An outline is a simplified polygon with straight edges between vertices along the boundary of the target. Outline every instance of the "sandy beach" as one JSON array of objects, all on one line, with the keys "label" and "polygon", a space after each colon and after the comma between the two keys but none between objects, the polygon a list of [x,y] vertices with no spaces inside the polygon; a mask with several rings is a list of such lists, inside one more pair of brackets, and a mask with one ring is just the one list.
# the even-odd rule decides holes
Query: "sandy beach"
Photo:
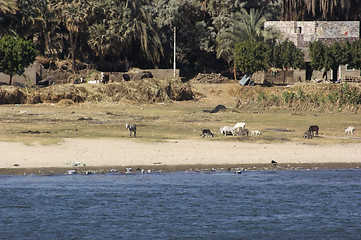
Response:
[{"label": "sandy beach", "polygon": [[240,165],[270,165],[272,159],[279,164],[320,164],[326,166],[330,164],[337,164],[341,167],[349,163],[353,167],[361,166],[361,151],[360,144],[315,145],[298,143],[279,143],[265,144],[230,142],[203,140],[175,140],[159,143],[138,142],[131,140],[99,139],[94,140],[86,139],[64,139],[61,143],[54,145],[27,145],[16,142],[0,142],[0,168],[2,173],[11,172],[16,169],[61,168],[59,169],[72,167],[76,164],[94,168],[110,166],[115,167],[138,166],[208,166],[215,165],[219,166]]}]

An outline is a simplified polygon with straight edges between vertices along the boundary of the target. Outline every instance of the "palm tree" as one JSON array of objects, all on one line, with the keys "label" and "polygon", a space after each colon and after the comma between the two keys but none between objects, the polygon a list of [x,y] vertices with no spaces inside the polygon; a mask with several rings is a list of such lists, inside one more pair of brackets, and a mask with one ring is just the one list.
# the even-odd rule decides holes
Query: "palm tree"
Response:
[{"label": "palm tree", "polygon": [[91,15],[89,18],[90,25],[88,30],[89,32],[88,44],[95,54],[102,62],[107,56],[113,58],[124,57],[126,51],[125,50],[129,48],[132,37],[132,22],[130,9],[126,7],[126,3],[118,3],[112,0],[107,0],[98,2],[93,5]]},{"label": "palm tree", "polygon": [[361,14],[360,12],[361,8],[359,0],[283,0],[282,8],[281,13],[281,20],[341,20],[359,20]]},{"label": "palm tree", "polygon": [[1,14],[5,14],[9,13],[10,14],[14,14],[16,13],[18,9],[17,0],[0,0],[0,12]]},{"label": "palm tree", "polygon": [[97,25],[92,25],[89,30],[89,38],[88,43],[91,48],[95,51],[96,55],[100,57],[100,60],[103,61],[105,57],[111,46],[110,40],[111,36],[109,35],[105,25],[103,24],[95,24]]},{"label": "palm tree", "polygon": [[90,11],[90,5],[87,0],[83,1],[79,0],[67,0],[53,1],[49,0],[53,3],[52,9],[65,25],[69,33],[69,37],[70,41],[73,72],[75,72],[75,66],[76,52],[78,40],[80,32],[86,28],[87,24],[88,11]]},{"label": "palm tree", "polygon": [[[16,13],[19,9],[16,0],[0,0],[0,22],[3,21],[3,16],[5,16],[8,14],[15,15]],[[8,29],[6,29],[1,25],[0,24],[1,32],[8,32]]]},{"label": "palm tree", "polygon": [[267,20],[268,16],[262,14],[262,11],[251,9],[249,13],[243,8],[240,13],[236,13],[233,18],[233,20],[228,28],[225,28],[220,31],[216,39],[217,43],[216,50],[218,58],[223,57],[229,64],[233,61],[234,74],[236,80],[236,76],[233,53],[235,47],[238,42],[249,41],[263,41],[276,38],[275,31],[272,29],[264,29],[263,24]]},{"label": "palm tree", "polygon": [[[162,43],[158,34],[155,23],[153,22],[152,17],[146,10],[144,7],[144,3],[149,2],[146,0],[137,0],[131,1],[131,3],[127,0],[126,7],[129,7],[132,13],[131,18],[133,21],[131,28],[133,33],[133,38],[135,41],[140,43],[141,50],[148,60],[152,63],[157,66],[164,55]],[[132,47],[130,45],[130,50]]]}]

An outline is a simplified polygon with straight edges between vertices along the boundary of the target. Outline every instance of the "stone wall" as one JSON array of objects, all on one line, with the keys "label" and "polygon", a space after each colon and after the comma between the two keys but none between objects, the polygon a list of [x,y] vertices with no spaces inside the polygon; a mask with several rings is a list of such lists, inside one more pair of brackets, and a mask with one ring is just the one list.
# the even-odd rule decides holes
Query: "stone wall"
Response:
[{"label": "stone wall", "polygon": [[[264,26],[267,28],[273,27],[281,32],[282,40],[287,40],[291,41],[305,53],[305,62],[310,62],[308,46],[310,42],[320,41],[328,45],[338,42],[342,43],[347,41],[351,42],[359,39],[360,35],[360,21],[267,21]],[[338,73],[338,78],[345,79],[349,79],[360,78],[360,70],[350,70],[346,71],[346,66],[341,66]],[[302,81],[302,82],[306,81],[306,70],[294,70],[294,78],[293,82]],[[319,71],[312,71],[311,79],[322,79],[323,72]],[[328,80],[332,79],[332,75],[331,71],[328,71],[327,76]],[[266,75],[264,79],[267,79]]]},{"label": "stone wall", "polygon": [[[140,70],[129,72],[109,72],[109,77],[110,81],[119,82],[119,81],[130,80],[139,80],[146,72],[150,72],[154,79],[160,79],[164,80],[168,78],[173,78],[174,76],[174,70],[172,69],[138,69]],[[176,78],[178,78],[180,73],[179,69],[176,69]],[[124,76],[126,76],[130,78],[131,79],[124,79]]]},{"label": "stone wall", "polygon": [[[14,85],[25,85],[29,86],[34,85],[39,81],[42,79],[43,71],[44,73],[44,68],[41,63],[35,62],[29,66],[29,67],[25,69],[25,71],[23,75],[17,75],[13,76],[12,83]],[[10,79],[11,78],[7,75],[2,73],[0,73],[0,84],[8,84]]]},{"label": "stone wall", "polygon": [[267,21],[264,25],[266,29],[272,27],[278,29],[281,33],[283,40],[288,40],[293,42],[298,47],[307,47],[310,42],[319,41],[325,42],[327,44],[331,44],[337,41],[338,42],[350,41],[351,42],[359,39],[360,35],[360,21]]}]

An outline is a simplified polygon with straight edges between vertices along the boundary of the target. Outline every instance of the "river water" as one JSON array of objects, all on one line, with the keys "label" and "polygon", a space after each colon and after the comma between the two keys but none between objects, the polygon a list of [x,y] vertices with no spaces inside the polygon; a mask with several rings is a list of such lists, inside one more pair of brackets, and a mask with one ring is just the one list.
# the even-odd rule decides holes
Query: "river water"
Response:
[{"label": "river water", "polygon": [[27,176],[0,176],[0,239],[279,239],[361,239],[361,170],[311,170],[309,171],[250,171],[237,174],[230,172],[190,173],[182,172],[127,175],[123,174],[89,175]]}]

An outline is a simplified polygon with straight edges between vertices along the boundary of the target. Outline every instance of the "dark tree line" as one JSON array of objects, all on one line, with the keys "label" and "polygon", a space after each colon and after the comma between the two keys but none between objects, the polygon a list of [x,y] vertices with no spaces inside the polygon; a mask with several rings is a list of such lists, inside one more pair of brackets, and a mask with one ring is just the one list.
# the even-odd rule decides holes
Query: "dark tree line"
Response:
[{"label": "dark tree line", "polygon": [[0,36],[6,34],[15,35],[34,42],[36,49],[43,55],[61,60],[65,59],[72,60],[74,72],[78,68],[77,61],[104,71],[124,70],[124,65],[143,68],[172,68],[173,52],[173,28],[177,28],[177,65],[185,72],[232,71],[235,65],[234,58],[234,49],[237,43],[245,41],[269,41],[278,36],[270,31],[264,31],[262,23],[266,20],[360,20],[361,6],[358,0],[344,0],[340,1],[330,0],[259,0],[253,1],[237,0],[88,0],[0,0]]}]

